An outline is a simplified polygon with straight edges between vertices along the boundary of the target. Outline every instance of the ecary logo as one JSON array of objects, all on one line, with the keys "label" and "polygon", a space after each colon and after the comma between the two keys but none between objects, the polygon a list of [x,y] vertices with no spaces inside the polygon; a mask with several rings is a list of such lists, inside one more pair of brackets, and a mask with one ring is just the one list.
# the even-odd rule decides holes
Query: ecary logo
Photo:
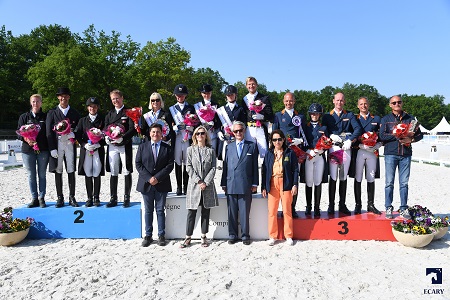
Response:
[{"label": "ecary logo", "polygon": [[427,278],[429,275],[431,278],[431,283],[434,284],[442,284],[442,268],[426,268],[426,274]]}]

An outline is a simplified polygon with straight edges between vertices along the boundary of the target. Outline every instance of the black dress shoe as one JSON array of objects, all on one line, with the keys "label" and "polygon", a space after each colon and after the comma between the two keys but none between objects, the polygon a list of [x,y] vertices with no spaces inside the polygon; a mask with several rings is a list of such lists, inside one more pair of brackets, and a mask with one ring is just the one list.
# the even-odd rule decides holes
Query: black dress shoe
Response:
[{"label": "black dress shoe", "polygon": [[306,207],[305,211],[305,215],[308,216],[312,215],[311,214],[312,208],[310,207]]},{"label": "black dress shoe", "polygon": [[79,207],[79,206],[74,196],[69,196],[69,205],[71,205],[73,207]]},{"label": "black dress shoe", "polygon": [[166,244],[165,236],[164,235],[160,235],[162,236],[159,236],[158,241],[158,245],[161,246],[165,246]]},{"label": "black dress shoe", "polygon": [[345,215],[351,215],[351,213],[345,205],[340,205],[339,208],[339,212]]},{"label": "black dress shoe", "polygon": [[28,208],[32,208],[40,206],[39,205],[39,201],[36,197],[36,199],[32,199],[32,200],[27,206]]},{"label": "black dress shoe", "polygon": [[64,206],[64,196],[58,196],[58,198],[55,205],[56,208],[60,208]]},{"label": "black dress shoe", "polygon": [[314,213],[314,217],[319,217],[320,219],[321,214],[320,210],[315,210]]},{"label": "black dress shoe", "polygon": [[182,190],[180,187],[178,188],[177,189],[176,195],[178,196],[182,195]]},{"label": "black dress shoe", "polygon": [[93,206],[93,202],[91,198],[90,198],[86,201],[85,206],[88,207],[89,207]]},{"label": "black dress shoe", "polygon": [[327,212],[329,214],[334,214],[335,212],[334,207],[329,206]]},{"label": "black dress shoe", "polygon": [[361,205],[356,205],[354,212],[355,215],[358,215],[362,213],[362,209]]},{"label": "black dress shoe", "polygon": [[145,236],[143,240],[141,245],[143,246],[141,247],[148,247],[153,241],[152,237],[150,236]]},{"label": "black dress shoe", "polygon": [[39,205],[41,208],[45,208],[46,206],[45,200],[44,197],[39,197],[38,200],[39,201]]},{"label": "black dress shoe", "polygon": [[292,217],[295,219],[299,218],[299,216],[297,212],[295,211],[292,212]]},{"label": "black dress shoe", "polygon": [[106,207],[113,207],[117,206],[117,200],[113,199],[111,199],[106,205]]},{"label": "black dress shoe", "polygon": [[99,198],[94,196],[94,203],[93,203],[95,207],[96,205],[96,207],[100,206],[100,202]]},{"label": "black dress shoe", "polygon": [[183,190],[183,194],[186,195],[187,193],[187,186],[184,186]]},{"label": "black dress shoe", "polygon": [[243,240],[243,244],[246,245],[250,245],[251,243],[251,242],[248,238],[247,240]]},{"label": "black dress shoe", "polygon": [[229,239],[228,242],[228,244],[232,245],[233,244],[237,243],[238,240],[236,239]]},{"label": "black dress shoe", "polygon": [[378,215],[381,215],[381,213],[374,205],[370,205],[367,207],[367,211]]},{"label": "black dress shoe", "polygon": [[123,207],[126,208],[130,207],[130,195],[125,195],[124,198]]}]

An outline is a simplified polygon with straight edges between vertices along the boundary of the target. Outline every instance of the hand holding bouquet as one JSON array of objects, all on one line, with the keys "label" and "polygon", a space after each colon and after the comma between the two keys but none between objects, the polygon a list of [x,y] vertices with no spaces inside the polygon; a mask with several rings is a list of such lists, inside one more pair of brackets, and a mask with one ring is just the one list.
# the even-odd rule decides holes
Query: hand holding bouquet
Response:
[{"label": "hand holding bouquet", "polygon": [[415,120],[408,124],[404,123],[397,124],[394,128],[392,133],[396,138],[400,140],[400,142],[406,146],[410,146],[412,144],[409,142],[403,142],[402,140],[406,138],[412,138],[419,127],[419,123],[416,118]]},{"label": "hand holding bouquet", "polygon": [[141,134],[141,129],[139,125],[139,121],[142,115],[142,107],[133,107],[135,108],[125,110],[125,114],[134,122],[136,130],[137,130],[138,134]]},{"label": "hand holding bouquet", "polygon": [[[200,122],[200,121],[197,115],[195,114],[190,113],[186,113],[185,117],[184,115],[184,119],[183,123],[186,125],[185,133],[184,131],[184,136],[183,140],[184,142],[188,140],[190,131],[193,131],[193,127],[197,126]],[[192,130],[188,130],[190,129],[188,127],[192,128]]]},{"label": "hand holding bouquet", "polygon": [[125,129],[123,125],[119,124],[110,124],[106,129],[104,132],[104,134],[108,137],[107,140],[108,141],[112,143],[119,144],[123,140],[122,136],[124,135],[125,131]]},{"label": "hand holding bouquet", "polygon": [[288,139],[289,147],[296,155],[298,160],[298,163],[302,163],[307,159],[312,159],[312,156],[307,153],[301,149],[294,143],[292,138],[289,137]]},{"label": "hand holding bouquet", "polygon": [[16,131],[16,133],[24,138],[26,142],[32,146],[33,146],[33,150],[37,153],[40,153],[38,145],[36,141],[37,136],[41,128],[40,125],[36,124],[25,124],[27,125],[22,125],[19,130]]},{"label": "hand holding bouquet", "polygon": [[61,138],[66,137],[67,139],[67,136],[72,144],[76,143],[75,142],[75,139],[73,134],[71,131],[70,120],[68,119],[64,119],[55,125],[53,129]]},{"label": "hand holding bouquet", "polygon": [[[261,126],[261,120],[263,120],[264,116],[259,113],[264,109],[265,105],[261,100],[257,100],[253,102],[250,102],[249,105],[249,110],[255,113],[255,115],[253,116],[256,121],[256,124],[258,127]],[[262,119],[261,117],[262,115]]]},{"label": "hand holding bouquet", "polygon": [[[89,137],[88,144],[90,145],[97,144],[102,139],[104,135],[102,131],[99,129],[94,127],[87,130],[88,139]],[[95,150],[89,150],[90,155],[92,156]]]}]

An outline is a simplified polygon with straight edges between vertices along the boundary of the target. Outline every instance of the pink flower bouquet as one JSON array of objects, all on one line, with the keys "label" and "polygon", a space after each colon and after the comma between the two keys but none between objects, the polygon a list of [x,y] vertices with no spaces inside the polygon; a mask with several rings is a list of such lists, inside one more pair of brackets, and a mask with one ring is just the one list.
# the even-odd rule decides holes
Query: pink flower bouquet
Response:
[{"label": "pink flower bouquet", "polygon": [[[88,143],[91,144],[95,144],[99,142],[103,137],[104,134],[103,133],[100,129],[94,127],[87,130],[88,139],[89,137]],[[92,156],[94,152],[94,150],[89,150],[91,156]]]},{"label": "pink flower bouquet", "polygon": [[[55,125],[53,129],[57,134],[61,136],[70,134],[71,132],[70,120],[68,119],[64,119]],[[70,138],[70,142],[73,144],[75,143],[75,139],[74,138]]]},{"label": "pink flower bouquet", "polygon": [[344,150],[340,149],[342,150],[333,151],[335,152],[330,153],[330,162],[334,164],[341,165],[344,161]]},{"label": "pink flower bouquet", "polygon": [[[187,126],[196,126],[201,122],[196,114],[192,114],[188,113],[184,116],[184,120],[183,123]],[[187,141],[189,138],[189,130],[185,130],[183,141]]]},{"label": "pink flower bouquet", "polygon": [[[264,109],[265,105],[261,100],[257,100],[253,102],[250,102],[249,105],[249,110],[253,111],[254,112],[259,114],[263,109]],[[261,121],[257,119],[256,124],[258,127],[261,126]]]},{"label": "pink flower bouquet", "polygon": [[119,124],[111,124],[104,130],[104,134],[111,140],[115,140],[120,138],[124,135],[125,131],[125,129],[123,125]]},{"label": "pink flower bouquet", "polygon": [[201,107],[198,111],[198,113],[200,117],[201,118],[207,122],[209,122],[213,121],[216,113],[215,107],[214,107],[209,104],[208,104],[205,106]]},{"label": "pink flower bouquet", "polygon": [[161,125],[162,127],[162,136],[165,137],[169,134],[170,130],[168,123],[165,120],[159,119],[156,122],[156,123]]},{"label": "pink flower bouquet", "polygon": [[36,141],[37,136],[41,128],[40,125],[36,124],[25,124],[27,125],[22,125],[19,130],[16,131],[16,133],[26,139],[27,139],[33,143],[33,150],[38,153],[39,153],[39,149],[40,150]]}]

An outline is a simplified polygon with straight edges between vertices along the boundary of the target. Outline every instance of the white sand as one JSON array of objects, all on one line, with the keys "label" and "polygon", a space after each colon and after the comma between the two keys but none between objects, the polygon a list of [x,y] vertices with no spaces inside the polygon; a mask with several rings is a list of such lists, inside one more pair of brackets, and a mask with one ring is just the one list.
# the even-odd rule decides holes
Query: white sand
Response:
[{"label": "white sand", "polygon": [[[239,243],[230,246],[224,241],[213,241],[209,248],[202,248],[197,241],[188,249],[179,249],[179,241],[170,241],[164,248],[153,244],[146,248],[140,247],[141,239],[123,240],[87,239],[27,240],[13,247],[0,247],[0,299],[172,299],[176,297],[180,299],[288,299],[292,298],[331,299],[388,299],[401,298],[408,299],[424,297],[424,289],[444,288],[444,297],[433,297],[437,299],[450,298],[450,243],[448,234],[442,240],[434,242],[423,249],[407,248],[395,242],[355,241],[297,241],[292,248],[282,242],[270,248],[265,241],[254,241],[249,247]],[[409,205],[420,204],[429,208],[435,213],[450,215],[450,168],[417,163],[413,163],[409,187]],[[30,201],[25,169],[16,168],[0,173],[0,207],[12,206],[17,207]],[[431,285],[431,278],[424,276],[427,267],[443,268],[443,285]],[[376,183],[376,206],[383,210],[384,196],[384,175]],[[417,143],[414,155],[429,159],[429,145]],[[48,180],[47,200],[55,199],[54,177],[49,173]],[[77,199],[84,201],[84,179],[77,177]],[[351,210],[354,206],[352,180],[349,180],[347,204]],[[108,176],[102,182],[102,202],[107,200],[109,191]],[[450,160],[450,150],[448,146],[439,147],[441,159]],[[325,185],[320,209],[327,210],[327,185]],[[304,188],[301,187],[297,209],[302,210],[304,206]],[[132,191],[132,201],[140,201],[140,194]],[[398,208],[398,182],[393,205]],[[365,207],[365,183],[363,183],[363,202]],[[132,181],[137,182],[136,171]],[[216,182],[220,175],[220,170],[216,176]]]}]

